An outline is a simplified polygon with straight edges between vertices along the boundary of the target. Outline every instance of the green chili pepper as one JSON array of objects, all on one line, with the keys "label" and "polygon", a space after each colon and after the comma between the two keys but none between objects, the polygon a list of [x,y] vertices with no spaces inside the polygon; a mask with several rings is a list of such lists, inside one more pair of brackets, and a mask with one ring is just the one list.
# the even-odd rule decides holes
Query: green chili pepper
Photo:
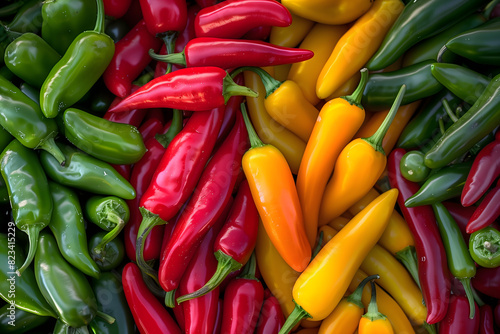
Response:
[{"label": "green chili pepper", "polygon": [[104,6],[101,0],[93,0],[98,3],[97,18],[94,30],[85,31],[76,36],[74,40],[68,48],[61,59],[52,69],[41,87],[40,96],[40,103],[42,111],[47,118],[53,118],[60,112],[77,102],[86,94],[102,75],[110,62],[114,54],[114,43],[112,39],[104,33]]},{"label": "green chili pepper", "polygon": [[14,139],[12,135],[6,130],[2,127],[0,125],[0,152],[4,150],[7,145]]},{"label": "green chili pepper", "polygon": [[[52,334],[76,334],[75,331],[75,329],[70,326],[69,325],[64,323],[61,319],[58,319],[55,324]],[[86,332],[87,334],[88,332],[88,328]],[[87,327],[82,327],[85,328]]]},{"label": "green chili pepper", "polygon": [[55,157],[60,165],[64,163],[64,157],[53,138],[58,134],[58,128],[55,121],[45,118],[42,113],[39,106],[31,99],[21,92],[21,90],[4,77],[0,76],[0,125],[23,144],[25,146],[32,149],[40,149],[45,150]]},{"label": "green chili pepper", "polygon": [[425,156],[423,152],[415,150],[411,150],[404,154],[400,161],[400,167],[401,173],[405,179],[414,182],[421,182],[425,180],[429,175],[431,170],[424,164]]},{"label": "green chili pepper", "polygon": [[0,233],[0,297],[9,304],[13,304],[21,310],[41,316],[56,317],[55,313],[51,306],[47,303],[37,285],[32,267],[28,267],[20,277],[15,274],[15,269],[24,262],[24,255],[22,251],[21,246],[16,240],[15,234],[16,230],[13,222],[9,222],[7,226],[7,234]]},{"label": "green chili pepper", "polygon": [[63,117],[64,129],[64,136],[72,143],[83,151],[99,159],[112,164],[131,164],[140,160],[146,151],[142,135],[135,126],[127,124],[110,121],[75,108],[69,108],[64,111]]},{"label": "green chili pepper", "polygon": [[491,226],[488,226],[471,234],[469,241],[469,251],[474,261],[480,266],[488,268],[495,268],[500,266],[500,231]]},{"label": "green chili pepper", "polygon": [[58,143],[66,159],[66,164],[63,168],[52,156],[41,151],[40,160],[46,174],[53,180],[66,186],[86,191],[93,194],[110,195],[114,195],[126,199],[134,199],[136,195],[135,188],[109,164],[93,157],[77,149],[70,144]]},{"label": "green chili pepper", "polygon": [[89,327],[94,334],[133,334],[135,333],[133,316],[127,302],[123,289],[121,277],[118,273],[111,271],[109,272],[103,272],[100,278],[91,280],[91,284],[96,297],[99,310],[114,317],[116,320],[113,324],[109,324],[101,319],[97,317],[90,323]]},{"label": "green chili pepper", "polygon": [[42,25],[42,6],[44,2],[43,0],[27,0],[24,4],[17,12],[15,16],[12,21],[5,26],[8,30],[21,33],[25,33],[29,32],[37,34],[39,33]]},{"label": "green chili pepper", "polygon": [[366,66],[370,70],[380,70],[392,64],[410,48],[418,42],[436,35],[462,20],[488,2],[488,0],[419,0],[417,1],[410,1],[405,7],[400,15],[387,34],[378,50],[369,61]]},{"label": "green chili pepper", "polygon": [[0,178],[0,204],[9,204],[10,206],[8,191],[7,187],[3,178]]},{"label": "green chili pepper", "polygon": [[24,263],[17,271],[20,276],[33,260],[37,248],[38,236],[41,230],[47,226],[50,222],[53,207],[47,180],[46,176],[35,151],[25,147],[17,140],[12,140],[3,151],[0,157],[0,169],[7,186],[14,221],[16,226],[28,235],[29,241],[29,249],[28,254]]},{"label": "green chili pepper", "polygon": [[94,27],[97,9],[95,0],[44,0],[42,8],[42,15],[43,21],[41,29],[41,37],[45,40],[60,54],[64,54],[70,45],[79,34]]},{"label": "green chili pepper", "polygon": [[49,226],[57,242],[57,244],[62,255],[68,262],[87,275],[98,278],[100,274],[100,269],[90,256],[88,249],[85,224],[78,196],[73,190],[55,182],[49,182],[49,187],[53,203],[53,207],[52,218]]},{"label": "green chili pepper", "polygon": [[54,65],[60,60],[61,56],[46,42],[38,35],[31,33],[25,33],[9,44],[5,51],[5,65],[17,76],[28,83],[38,88],[40,88]]},{"label": "green chili pepper", "polygon": [[40,316],[17,308],[12,305],[5,305],[0,308],[0,332],[4,334],[18,334],[29,333],[36,328],[46,323],[50,318],[46,316]]},{"label": "green chili pepper", "polygon": [[95,233],[90,239],[89,242],[89,247],[92,257],[96,263],[102,271],[109,271],[118,267],[122,262],[125,256],[125,250],[124,243],[121,238],[117,238],[110,240],[105,240],[106,233],[102,231]]},{"label": "green chili pepper", "polygon": [[466,243],[456,222],[443,204],[439,203],[432,204],[432,206],[443,243],[447,258],[448,267],[452,275],[462,283],[470,305],[470,312],[469,317],[471,320],[474,316],[475,310],[475,306],[470,279],[476,275],[476,266],[470,254]]},{"label": "green chili pepper", "polygon": [[478,142],[494,130],[500,123],[500,75],[496,75],[490,82],[479,98],[473,105],[459,120],[449,127],[437,142],[426,152],[425,163],[429,168],[439,168],[445,166],[464,154]]},{"label": "green chili pepper", "polygon": [[371,74],[366,84],[362,99],[362,105],[367,109],[375,111],[390,108],[401,86],[405,84],[407,89],[402,102],[403,105],[431,96],[439,92],[443,87],[432,75],[430,66],[434,63],[431,59],[414,65],[391,72]]},{"label": "green chili pepper", "polygon": [[466,162],[458,163],[444,167],[429,176],[417,192],[405,201],[405,207],[411,207],[433,204],[449,199],[460,196],[472,164],[471,160]]},{"label": "green chili pepper", "polygon": [[35,258],[35,275],[37,283],[44,297],[57,313],[59,319],[66,324],[72,327],[77,328],[85,327],[98,315],[112,322],[112,318],[98,311],[96,299],[90,284],[85,275],[77,269],[70,265],[63,257],[60,252],[55,239],[50,233],[44,231],[40,234],[39,245]]}]

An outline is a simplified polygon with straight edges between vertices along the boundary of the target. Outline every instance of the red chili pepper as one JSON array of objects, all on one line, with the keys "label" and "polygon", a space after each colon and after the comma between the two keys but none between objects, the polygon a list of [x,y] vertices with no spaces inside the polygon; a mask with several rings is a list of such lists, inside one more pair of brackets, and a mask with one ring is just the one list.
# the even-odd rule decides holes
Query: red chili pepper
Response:
[{"label": "red chili pepper", "polygon": [[223,316],[222,312],[223,310],[223,302],[224,302],[222,298],[219,298],[217,305],[217,313],[216,322],[214,326],[214,330],[213,330],[212,334],[219,334],[221,329],[222,322]]},{"label": "red chili pepper", "polygon": [[148,288],[143,279],[141,271],[136,264],[131,262],[125,265],[122,274],[122,282],[125,295],[129,306],[136,324],[141,334],[156,334],[160,333],[181,334],[181,331],[166,309],[158,300]]},{"label": "red chili pepper", "polygon": [[469,206],[477,202],[487,191],[493,183],[500,175],[500,135],[497,134],[497,139],[484,147],[476,156],[473,163],[465,183],[461,196],[461,202],[463,206]]},{"label": "red chili pepper", "polygon": [[[144,110],[136,109],[132,109],[128,111],[119,113],[114,113],[109,111],[109,109],[120,103],[123,99],[117,96],[113,101],[108,109],[104,115],[103,118],[114,122],[127,124],[135,126],[137,129],[141,125],[144,118],[146,114]],[[133,85],[131,91],[133,92],[135,91],[140,87]]]},{"label": "red chili pepper", "polygon": [[[231,130],[235,122],[236,114],[240,112],[240,106],[243,101],[243,96],[232,96],[228,101],[226,105],[224,117],[220,130],[217,136],[217,140],[215,146],[218,147],[223,141]],[[237,75],[234,79],[235,83],[239,85],[244,85],[244,80],[243,75]]]},{"label": "red chili pepper", "polygon": [[[174,316],[180,328],[183,333],[185,332],[185,325],[184,314],[183,305],[181,304],[177,304],[172,308],[174,315]],[[176,294],[176,298],[178,295],[178,291]]]},{"label": "red chili pepper", "polygon": [[115,19],[116,19],[120,18],[126,14],[131,4],[132,0],[103,0],[105,14],[107,17],[111,17]]},{"label": "red chili pepper", "polygon": [[479,323],[480,323],[479,333],[482,334],[495,334],[495,327],[494,323],[493,310],[491,306],[487,304],[484,304],[486,305],[482,305],[479,309],[480,313],[480,319]]},{"label": "red chili pepper", "polygon": [[498,299],[500,299],[500,267],[492,268],[487,268],[478,266],[476,272],[476,276],[471,279],[471,283],[475,289],[488,296]]},{"label": "red chili pepper", "polygon": [[111,164],[112,167],[122,176],[127,180],[129,180],[131,172],[131,165],[127,165],[123,164],[121,165]]},{"label": "red chili pepper", "polygon": [[280,304],[276,297],[272,295],[266,297],[263,303],[257,324],[255,334],[277,334],[283,325],[285,320]]},{"label": "red chili pepper", "polygon": [[201,9],[195,20],[196,37],[240,38],[252,28],[262,26],[272,26],[285,27],[290,25],[292,21],[291,13],[280,2],[273,0],[226,0],[215,5]]},{"label": "red chili pepper", "polygon": [[488,192],[481,202],[476,208],[474,212],[467,225],[466,230],[467,233],[473,233],[492,224],[500,215],[500,178],[495,187],[489,190]]},{"label": "red chili pepper", "polygon": [[110,63],[103,74],[103,79],[106,86],[110,92],[122,98],[130,94],[132,85],[132,81],[136,79],[151,61],[152,59],[148,53],[151,48],[157,52],[160,49],[161,41],[149,33],[146,27],[146,22],[141,20],[121,39],[115,45],[115,52]]},{"label": "red chili pepper", "polygon": [[139,0],[132,0],[132,1],[126,13],[123,17],[123,19],[127,24],[130,27],[134,26],[143,18],[142,13],[140,2]]},{"label": "red chili pepper", "polygon": [[181,302],[200,297],[218,287],[229,274],[239,269],[247,263],[255,247],[257,237],[258,221],[259,217],[257,209],[254,203],[248,182],[245,179],[240,185],[233,205],[228,218],[213,245],[213,250],[217,263],[217,269],[198,290],[191,291],[189,294],[181,295],[176,301]]},{"label": "red chili pepper", "polygon": [[223,318],[221,333],[230,334],[250,334],[254,332],[258,320],[261,307],[262,307],[264,295],[264,289],[261,282],[255,278],[254,274],[256,265],[255,256],[253,254],[249,261],[246,265],[242,275],[232,280],[228,285],[224,293]]},{"label": "red chili pepper", "polygon": [[417,192],[421,188],[418,184],[407,180],[402,175],[399,167],[401,158],[407,151],[401,148],[396,148],[389,154],[387,167],[390,185],[399,190],[398,203],[402,213],[414,237],[418,261],[418,266],[419,278],[423,295],[428,312],[426,320],[428,324],[433,324],[442,320],[445,316],[447,311],[451,285],[450,280],[450,274],[447,265],[447,260],[444,248],[441,239],[432,208],[429,206],[420,206],[411,208],[407,208],[404,204],[405,200]]},{"label": "red chili pepper", "polygon": [[187,4],[185,0],[140,0],[141,9],[149,32],[151,35],[155,36],[159,34],[165,34],[172,31],[177,32],[181,31],[185,28],[187,19]]},{"label": "red chili pepper", "polygon": [[161,120],[156,118],[148,118],[150,119],[144,121],[140,127],[138,129],[141,134],[143,138],[144,143],[145,142],[152,137],[153,137],[157,134],[162,130],[164,126]]},{"label": "red chili pepper", "polygon": [[236,95],[257,96],[255,92],[244,86],[239,86],[232,80],[230,75],[225,70],[215,67],[197,67],[180,69],[152,80],[124,99],[119,103],[108,110],[111,112],[120,112],[134,109],[157,108],[170,108],[183,110],[200,111],[204,111],[224,106],[228,99],[232,96]]},{"label": "red chili pepper", "polygon": [[237,116],[235,126],[224,142],[214,154],[205,168],[193,194],[186,206],[161,257],[158,276],[160,285],[167,293],[165,300],[168,306],[173,305],[174,290],[178,287],[179,282],[197,246],[206,233],[216,221],[230,197],[240,169],[242,156],[249,145],[248,140],[248,135],[241,116]]},{"label": "red chili pepper", "polygon": [[270,35],[272,27],[270,26],[260,26],[254,28],[250,30],[242,36],[243,39],[254,40],[259,40],[264,41],[268,39]]},{"label": "red chili pepper", "polygon": [[165,55],[156,55],[150,51],[150,55],[156,60],[178,64],[191,67],[215,66],[225,69],[229,69],[244,66],[254,66],[261,67],[295,63],[307,60],[313,57],[314,53],[309,50],[297,48],[292,48],[275,45],[267,42],[254,40],[230,39],[207,37],[199,37],[189,41],[182,52]]},{"label": "red chili pepper", "polygon": [[472,216],[475,210],[475,207],[464,207],[459,203],[448,200],[443,202],[442,203],[451,215],[456,222],[467,245],[471,236],[466,231],[466,226],[468,222]]},{"label": "red chili pepper", "polygon": [[464,295],[450,295],[448,310],[446,316],[439,324],[439,334],[454,334],[461,333],[474,334],[479,333],[479,319],[480,319],[478,306],[475,303],[475,315],[473,319],[469,319],[469,303],[467,297]]},{"label": "red chili pepper", "polygon": [[494,315],[495,323],[499,328],[500,326],[500,300],[497,300],[497,303],[494,309]]},{"label": "red chili pepper", "polygon": [[215,5],[219,2],[216,0],[195,0],[196,3],[200,8],[204,8]]}]

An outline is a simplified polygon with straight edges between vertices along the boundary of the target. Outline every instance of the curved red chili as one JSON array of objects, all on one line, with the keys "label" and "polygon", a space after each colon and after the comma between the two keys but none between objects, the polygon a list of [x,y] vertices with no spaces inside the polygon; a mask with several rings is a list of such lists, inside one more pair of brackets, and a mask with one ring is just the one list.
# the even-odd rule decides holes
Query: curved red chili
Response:
[{"label": "curved red chili", "polygon": [[146,120],[145,120],[138,129],[141,134],[143,138],[144,143],[145,142],[152,137],[153,137],[157,134],[162,130],[164,126],[161,120],[157,118],[150,118]]},{"label": "curved red chili", "polygon": [[107,17],[111,17],[115,19],[116,19],[120,18],[126,14],[132,2],[132,0],[103,0],[105,14]]},{"label": "curved red chili", "polygon": [[241,116],[237,116],[234,128],[223,143],[214,154],[206,166],[192,195],[176,225],[171,238],[161,256],[158,276],[160,285],[167,293],[168,297],[165,298],[167,305],[173,305],[173,292],[178,286],[180,280],[198,244],[220,215],[225,205],[229,200],[240,169],[242,156],[248,147],[248,136]]},{"label": "curved red chili", "polygon": [[425,303],[428,311],[427,318],[427,323],[432,324],[439,322],[445,317],[447,312],[451,286],[450,275],[447,265],[447,259],[436,222],[432,208],[429,206],[422,206],[407,208],[404,204],[405,200],[417,192],[420,188],[419,184],[409,181],[402,176],[400,169],[400,160],[407,151],[401,148],[396,148],[389,154],[387,166],[389,180],[391,187],[399,189],[398,203],[402,213],[415,239],[415,244],[418,260],[418,266],[419,278]]},{"label": "curved red chili", "polygon": [[480,317],[479,324],[480,322],[479,334],[495,334],[495,327],[494,323],[493,310],[491,306],[487,304],[484,305],[482,305],[479,309],[480,313]]},{"label": "curved red chili", "polygon": [[255,332],[255,334],[261,334],[278,333],[285,321],[285,319],[279,302],[277,298],[270,294],[264,301],[260,313]]},{"label": "curved red chili", "polygon": [[467,233],[473,233],[492,224],[500,215],[500,178],[495,187],[489,190],[486,195],[481,202],[476,208],[474,212],[467,225],[466,230]]},{"label": "curved red chili", "polygon": [[[132,109],[128,111],[119,113],[110,112],[109,109],[114,106],[121,102],[123,99],[119,97],[115,97],[115,98],[106,112],[103,117],[104,119],[119,123],[129,124],[139,128],[146,115],[145,111],[138,109]],[[130,91],[135,92],[139,87],[139,86],[133,85]]]},{"label": "curved red chili", "polygon": [[144,334],[156,334],[160,333],[181,334],[181,331],[164,306],[160,302],[153,293],[149,290],[142,277],[142,273],[136,264],[130,262],[123,267],[122,278],[122,282],[125,295],[128,303],[132,312],[133,317],[140,332]]},{"label": "curved red chili", "polygon": [[188,67],[217,66],[224,69],[228,69],[245,66],[254,66],[261,67],[295,63],[307,60],[313,57],[314,53],[309,50],[297,48],[292,48],[275,45],[264,41],[237,39],[228,39],[208,37],[199,37],[189,41],[182,52],[165,55],[156,55],[150,51],[150,55],[156,60],[178,64]]},{"label": "curved red chili", "polygon": [[272,0],[226,0],[215,5],[201,9],[195,20],[195,31],[197,37],[241,38],[246,33],[253,28],[261,26],[272,26],[285,27],[290,25],[292,21],[291,13],[280,2]]},{"label": "curved red chili", "polygon": [[498,299],[500,299],[500,267],[488,268],[477,266],[476,276],[471,279],[471,283],[476,290],[488,296]]},{"label": "curved red chili", "polygon": [[235,84],[231,77],[225,70],[215,67],[196,67],[180,69],[174,72],[166,74],[152,80],[114,106],[110,107],[109,112],[120,112],[135,109],[158,108],[169,108],[194,111],[204,111],[223,106],[231,96],[237,95],[258,96],[255,92],[246,87]]},{"label": "curved red chili", "polygon": [[243,39],[254,40],[260,40],[264,41],[268,39],[270,35],[272,27],[270,26],[261,26],[253,28],[246,33],[242,36]]},{"label": "curved red chili", "polygon": [[469,319],[469,303],[467,297],[464,295],[450,295],[448,310],[446,316],[439,324],[439,334],[446,334],[467,333],[474,334],[479,332],[479,319],[480,319],[478,306],[475,303],[475,315],[473,319]]},{"label": "curved red chili", "polygon": [[186,27],[187,13],[187,4],[185,0],[140,0],[141,10],[148,29],[149,33],[154,36],[172,31],[180,32]]}]

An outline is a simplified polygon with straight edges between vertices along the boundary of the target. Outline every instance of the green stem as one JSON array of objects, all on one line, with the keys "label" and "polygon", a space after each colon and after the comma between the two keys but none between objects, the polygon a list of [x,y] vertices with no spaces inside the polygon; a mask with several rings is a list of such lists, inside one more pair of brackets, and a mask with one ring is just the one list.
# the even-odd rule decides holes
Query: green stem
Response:
[{"label": "green stem", "polygon": [[140,76],[135,80],[133,82],[134,85],[141,87],[143,86],[154,78],[154,72],[152,71],[148,71],[146,72]]},{"label": "green stem", "polygon": [[471,278],[458,278],[458,279],[462,284],[464,288],[466,296],[468,300],[470,308],[469,318],[473,320],[475,313],[475,307],[474,294],[472,290],[470,279]]},{"label": "green stem", "polygon": [[440,117],[438,122],[439,128],[441,134],[442,136],[445,132],[446,131],[443,119],[441,118]]},{"label": "green stem", "polygon": [[261,141],[252,125],[250,120],[244,103],[242,103],[241,106],[241,110],[244,120],[246,128],[248,133],[251,146],[251,148],[253,148],[262,147],[266,145]]},{"label": "green stem", "polygon": [[403,249],[399,251],[395,254],[397,259],[401,261],[421,290],[421,288],[418,273],[418,262],[415,247],[413,246],[408,246]]},{"label": "green stem", "polygon": [[482,299],[478,294],[474,288],[471,288],[472,293],[475,301],[479,307],[483,307],[481,306],[485,305],[485,303]]},{"label": "green stem", "polygon": [[266,92],[266,99],[270,95],[277,89],[280,87],[283,82],[275,79],[271,75],[261,68],[257,67],[245,66],[246,67],[241,67],[232,72],[231,76],[234,78],[236,76],[240,73],[246,71],[251,71],[257,74],[260,78],[265,88]]},{"label": "green stem", "polygon": [[447,100],[445,99],[443,99],[442,102],[444,108],[448,116],[449,116],[453,123],[457,122],[458,120],[458,118],[451,108]]},{"label": "green stem", "polygon": [[318,242],[312,253],[311,260],[312,261],[317,254],[318,254],[322,247],[323,239],[324,235],[323,231],[321,231],[318,238]]},{"label": "green stem", "polygon": [[174,289],[175,290],[167,291],[166,290],[164,302],[165,300],[165,305],[170,308],[174,308],[175,306],[175,296],[176,290]]},{"label": "green stem", "polygon": [[424,322],[424,324],[422,326],[426,329],[429,334],[436,334],[437,332],[434,324],[431,324],[433,325],[426,323],[428,322]]},{"label": "green stem", "polygon": [[256,261],[255,254],[253,251],[248,261],[244,267],[240,275],[239,274],[239,278],[251,279],[258,280],[255,276],[256,268]]},{"label": "green stem", "polygon": [[235,83],[231,75],[227,74],[223,80],[223,92],[222,94],[224,98],[225,103],[227,103],[229,99],[233,96],[239,96],[258,97],[258,93],[249,88],[245,86],[239,85]]},{"label": "green stem", "polygon": [[[178,35],[178,31],[169,31],[161,35],[161,37],[166,45],[166,54],[173,54],[175,49],[175,43]],[[168,63],[166,72],[165,74],[171,73],[172,69],[172,67],[171,63]]]},{"label": "green stem", "polygon": [[181,130],[183,126],[183,115],[182,111],[177,109],[173,109],[173,115],[170,127],[169,128],[165,134],[159,134],[155,135],[155,139],[165,148],[167,148],[170,143],[174,138]]},{"label": "green stem", "polygon": [[115,318],[101,311],[97,311],[96,317],[97,316],[105,321],[109,324],[111,324],[115,323]]},{"label": "green stem", "polygon": [[177,64],[181,65],[186,66],[186,60],[184,51],[183,51],[179,53],[174,53],[162,55],[156,54],[153,49],[149,49],[148,53],[152,59],[163,62],[166,62],[172,64]]},{"label": "green stem", "polygon": [[102,34],[104,34],[105,24],[105,17],[103,0],[96,0],[97,8],[97,14],[96,21],[94,29],[95,32]]},{"label": "green stem", "polygon": [[389,128],[398,110],[404,96],[406,89],[406,85],[402,85],[390,110],[386,117],[380,126],[377,130],[371,137],[367,138],[362,138],[367,142],[376,150],[384,154],[385,153],[382,147],[382,143],[383,139]]},{"label": "green stem", "polygon": [[363,93],[365,89],[366,84],[368,80],[368,70],[367,68],[363,68],[360,70],[361,74],[361,78],[359,83],[356,89],[351,95],[347,96],[343,96],[342,98],[349,102],[351,105],[355,105],[363,110],[363,106],[361,104]]},{"label": "green stem", "polygon": [[[101,253],[106,245],[108,243],[118,236],[119,234],[123,229],[125,225],[125,221],[122,218],[115,214],[110,214],[107,214],[113,216],[114,216],[115,222],[115,227],[105,235],[94,249],[95,254],[101,254]],[[110,219],[108,218],[108,220],[112,220]]]},{"label": "green stem", "polygon": [[307,312],[300,306],[294,301],[295,303],[295,307],[283,325],[278,334],[288,334],[302,319],[311,317],[308,312]]},{"label": "green stem", "polygon": [[41,149],[45,150],[55,158],[61,166],[65,166],[65,161],[66,159],[64,155],[57,145],[54,138],[49,138],[45,140],[44,140],[39,147]]},{"label": "green stem", "polygon": [[39,224],[35,225],[29,225],[26,229],[22,229],[28,236],[28,240],[29,244],[28,253],[24,263],[16,272],[17,276],[21,276],[25,269],[29,267],[35,255],[38,245],[38,241],[40,232],[42,228]]},{"label": "green stem", "polygon": [[364,309],[364,306],[362,302],[362,295],[365,285],[375,279],[379,279],[381,277],[378,274],[369,276],[362,280],[354,292],[347,297],[347,301],[357,306],[361,309]]},{"label": "green stem", "polygon": [[386,319],[386,316],[379,312],[378,309],[376,298],[376,287],[374,282],[370,280],[371,288],[371,297],[370,302],[368,306],[367,311],[363,316],[363,317],[370,319],[371,322],[381,319]]},{"label": "green stem", "polygon": [[445,54],[447,50],[447,46],[445,44],[439,51],[437,55],[437,58],[436,59],[438,63],[442,63],[443,61],[442,59],[444,54]]}]

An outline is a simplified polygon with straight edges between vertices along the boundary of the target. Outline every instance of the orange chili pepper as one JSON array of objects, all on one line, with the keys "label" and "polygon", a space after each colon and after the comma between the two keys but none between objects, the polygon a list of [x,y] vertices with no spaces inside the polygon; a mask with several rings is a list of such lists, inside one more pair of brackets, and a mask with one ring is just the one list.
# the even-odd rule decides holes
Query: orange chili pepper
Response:
[{"label": "orange chili pepper", "polygon": [[307,239],[304,226],[302,212],[293,176],[289,166],[283,154],[274,146],[264,144],[257,135],[248,117],[244,103],[241,107],[249,135],[251,147],[243,156],[242,161],[243,170],[249,184],[254,201],[266,231],[277,250],[283,258],[294,270],[301,272],[305,269],[311,258],[311,248]]},{"label": "orange chili pepper", "polygon": [[359,326],[358,331],[359,334],[393,334],[394,330],[390,322],[387,317],[378,311],[377,303],[376,298],[376,293],[375,284],[371,282],[372,289],[372,293],[371,300],[366,313],[362,317],[359,322]]},{"label": "orange chili pepper", "polygon": [[404,7],[403,1],[397,0],[376,0],[373,5],[362,17],[358,19],[339,41],[319,75],[316,87],[316,93],[319,98],[326,98],[334,92],[352,76],[359,71],[377,50],[381,44],[387,32],[400,14]]},{"label": "orange chili pepper", "polygon": [[328,0],[282,0],[281,2],[290,12],[320,23],[337,25],[351,22],[357,19],[367,11],[372,4],[372,0],[338,0],[334,1]]},{"label": "orange chili pepper", "polygon": [[315,22],[297,15],[293,13],[291,13],[292,20],[290,25],[286,27],[273,26],[270,33],[269,40],[271,44],[287,47],[295,47],[300,44],[312,28],[314,26]]},{"label": "orange chili pepper", "polygon": [[359,102],[367,79],[368,73],[365,68],[362,72],[362,79],[358,88],[351,96],[332,100],[324,105],[318,116],[303,156],[297,177],[297,189],[304,216],[305,227],[309,242],[312,246],[315,242],[318,226],[318,220],[322,196],[339,154],[363,122],[365,112]]},{"label": "orange chili pepper", "polygon": [[386,132],[400,105],[406,89],[404,84],[400,90],[392,107],[388,115],[381,126],[374,135],[368,138],[359,138],[355,139],[345,146],[336,161],[332,176],[325,189],[320,207],[319,222],[320,226],[326,224],[333,219],[340,215],[361,198],[373,187],[385,168],[387,162],[387,158],[384,151],[380,145]]}]

